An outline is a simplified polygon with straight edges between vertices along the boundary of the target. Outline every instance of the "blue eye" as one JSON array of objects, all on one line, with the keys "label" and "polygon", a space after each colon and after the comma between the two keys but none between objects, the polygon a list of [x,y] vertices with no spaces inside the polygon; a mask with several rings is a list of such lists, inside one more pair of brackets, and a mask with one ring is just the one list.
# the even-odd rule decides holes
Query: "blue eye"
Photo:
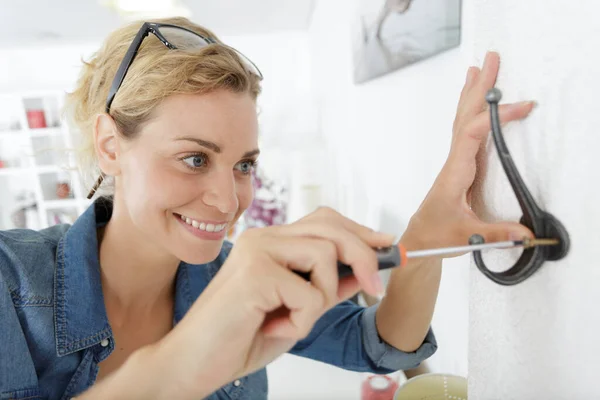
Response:
[{"label": "blue eye", "polygon": [[207,156],[202,154],[194,154],[196,155],[189,156],[182,159],[187,166],[194,169],[201,168],[205,166],[207,162]]},{"label": "blue eye", "polygon": [[256,161],[251,160],[247,160],[241,162],[236,165],[236,168],[241,172],[246,175],[250,174],[254,168],[256,164]]}]

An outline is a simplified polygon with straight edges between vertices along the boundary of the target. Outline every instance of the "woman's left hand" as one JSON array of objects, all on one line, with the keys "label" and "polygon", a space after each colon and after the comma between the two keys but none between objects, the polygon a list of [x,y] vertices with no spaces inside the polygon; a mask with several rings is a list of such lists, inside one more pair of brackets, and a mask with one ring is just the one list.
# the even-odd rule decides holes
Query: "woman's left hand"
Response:
[{"label": "woman's left hand", "polygon": [[[525,237],[533,237],[532,232],[526,227],[516,222],[485,223],[478,218],[471,208],[471,191],[477,171],[476,157],[484,140],[491,130],[489,113],[486,107],[485,94],[494,86],[499,68],[499,55],[490,51],[486,56],[482,69],[471,66],[468,70],[466,81],[462,90],[453,127],[453,135],[450,153],[442,169],[429,192],[419,208],[413,216],[401,241],[409,250],[418,249],[466,245],[470,236],[476,233],[482,235],[486,242],[517,240]],[[530,101],[501,105],[499,109],[500,122],[504,124],[510,121],[522,119],[529,115],[535,103]]]}]

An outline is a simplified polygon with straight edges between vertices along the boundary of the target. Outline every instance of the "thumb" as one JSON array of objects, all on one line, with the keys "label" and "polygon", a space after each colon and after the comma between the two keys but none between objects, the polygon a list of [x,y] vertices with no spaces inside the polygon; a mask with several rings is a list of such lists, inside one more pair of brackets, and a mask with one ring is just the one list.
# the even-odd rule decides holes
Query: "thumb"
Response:
[{"label": "thumb", "polygon": [[374,247],[386,247],[391,246],[396,243],[398,239],[396,235],[377,231],[366,228],[366,230],[358,234],[369,246]]},{"label": "thumb", "polygon": [[502,223],[487,224],[483,225],[479,232],[484,238],[486,243],[503,241],[514,240],[521,240],[525,237],[530,238],[534,238],[535,236],[531,230],[525,226],[516,222],[500,222]]}]

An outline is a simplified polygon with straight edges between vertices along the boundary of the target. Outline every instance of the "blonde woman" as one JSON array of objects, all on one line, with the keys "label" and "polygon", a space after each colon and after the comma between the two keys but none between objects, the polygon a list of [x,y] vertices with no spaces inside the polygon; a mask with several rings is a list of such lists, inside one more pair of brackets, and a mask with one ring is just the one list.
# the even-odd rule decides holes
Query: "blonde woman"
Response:
[{"label": "blonde woman", "polygon": [[[109,35],[102,47],[85,66],[68,102],[85,144],[79,166],[94,178],[95,203],[71,226],[61,225],[40,231],[18,230],[0,232],[0,307],[3,345],[0,355],[0,399],[266,399],[268,390],[265,366],[282,353],[289,352],[351,370],[385,373],[414,367],[433,354],[437,346],[430,325],[441,274],[441,259],[418,260],[393,273],[381,304],[364,309],[346,300],[361,289],[372,295],[383,292],[372,247],[392,245],[393,238],[360,225],[325,207],[290,225],[248,230],[233,246],[224,240],[225,234],[251,202],[253,196],[250,175],[258,155],[256,99],[260,91],[261,72],[249,59],[220,41],[213,33],[182,18],[127,25]],[[498,56],[489,54],[482,69],[470,68],[458,109],[450,155],[433,187],[412,219],[401,240],[408,249],[463,244],[472,233],[481,233],[490,241],[531,234],[525,227],[512,223],[484,224],[469,210],[469,190],[475,175],[475,155],[490,126],[484,110],[484,94],[494,83],[498,68]],[[503,106],[500,114],[504,122],[525,117],[531,109],[530,102]],[[336,259],[352,265],[354,276],[340,281],[336,274]],[[310,285],[292,271],[310,272]]]}]

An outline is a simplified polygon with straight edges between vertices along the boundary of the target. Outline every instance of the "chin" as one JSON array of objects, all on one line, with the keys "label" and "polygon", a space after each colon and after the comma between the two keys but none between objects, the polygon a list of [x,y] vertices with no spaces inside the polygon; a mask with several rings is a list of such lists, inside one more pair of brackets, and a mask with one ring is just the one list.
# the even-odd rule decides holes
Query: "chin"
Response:
[{"label": "chin", "polygon": [[193,247],[189,245],[182,249],[182,243],[177,243],[177,250],[173,252],[178,259],[188,264],[205,264],[214,261],[220,253],[223,244],[223,240],[219,241],[211,241],[208,243],[197,244]]}]

